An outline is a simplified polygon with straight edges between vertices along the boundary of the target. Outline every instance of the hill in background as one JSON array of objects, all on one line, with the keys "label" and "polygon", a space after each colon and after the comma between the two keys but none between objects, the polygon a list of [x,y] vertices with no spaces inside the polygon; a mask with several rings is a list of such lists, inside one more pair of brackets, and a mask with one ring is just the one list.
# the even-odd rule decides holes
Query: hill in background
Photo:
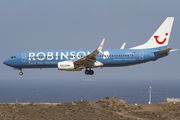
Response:
[{"label": "hill in background", "polygon": [[0,120],[21,120],[19,119],[26,120],[112,120],[110,119],[117,120],[122,120],[120,119],[127,120],[156,120],[154,119],[163,120],[178,120],[180,117],[180,102],[165,103],[147,104],[139,105],[135,105],[129,104],[126,102],[122,100],[120,100],[115,97],[111,98],[107,97],[104,99],[100,99],[100,100],[96,102],[90,101],[84,100],[86,101],[77,101],[61,103],[1,103],[0,106]]}]

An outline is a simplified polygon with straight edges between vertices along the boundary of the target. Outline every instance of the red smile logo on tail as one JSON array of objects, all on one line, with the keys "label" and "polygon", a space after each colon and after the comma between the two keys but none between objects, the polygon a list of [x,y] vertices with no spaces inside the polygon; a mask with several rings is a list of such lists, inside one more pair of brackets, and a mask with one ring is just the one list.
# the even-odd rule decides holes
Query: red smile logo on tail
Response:
[{"label": "red smile logo on tail", "polygon": [[[165,43],[166,39],[166,38],[161,42],[157,40],[159,39],[156,39],[160,36],[154,36],[155,39],[158,44],[162,44]],[[168,33],[165,33],[166,36],[168,36]]]}]

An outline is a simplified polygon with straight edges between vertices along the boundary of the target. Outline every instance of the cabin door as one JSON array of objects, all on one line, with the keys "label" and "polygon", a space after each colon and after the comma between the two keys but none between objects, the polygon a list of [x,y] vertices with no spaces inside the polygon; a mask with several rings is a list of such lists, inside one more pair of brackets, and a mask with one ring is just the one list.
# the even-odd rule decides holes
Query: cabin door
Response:
[{"label": "cabin door", "polygon": [[144,53],[145,52],[141,51],[139,53],[139,58],[140,60],[144,60]]},{"label": "cabin door", "polygon": [[23,53],[21,56],[21,60],[22,62],[26,62],[26,53]]}]

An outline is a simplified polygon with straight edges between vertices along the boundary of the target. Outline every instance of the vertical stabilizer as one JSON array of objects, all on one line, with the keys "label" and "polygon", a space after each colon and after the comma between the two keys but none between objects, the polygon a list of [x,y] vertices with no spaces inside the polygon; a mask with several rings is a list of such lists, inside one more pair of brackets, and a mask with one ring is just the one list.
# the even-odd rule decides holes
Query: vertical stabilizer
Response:
[{"label": "vertical stabilizer", "polygon": [[166,19],[157,30],[146,43],[135,47],[129,49],[143,49],[158,48],[163,47],[164,50],[164,47],[167,47],[169,40],[172,27],[174,19],[174,17],[167,17]]}]

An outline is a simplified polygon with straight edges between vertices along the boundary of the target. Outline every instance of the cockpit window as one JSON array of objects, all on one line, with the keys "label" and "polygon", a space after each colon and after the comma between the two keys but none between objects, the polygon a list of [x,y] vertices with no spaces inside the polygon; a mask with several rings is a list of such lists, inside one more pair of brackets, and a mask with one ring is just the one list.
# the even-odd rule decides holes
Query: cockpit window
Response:
[{"label": "cockpit window", "polygon": [[13,56],[9,58],[14,59],[17,58],[15,57],[17,56]]}]

